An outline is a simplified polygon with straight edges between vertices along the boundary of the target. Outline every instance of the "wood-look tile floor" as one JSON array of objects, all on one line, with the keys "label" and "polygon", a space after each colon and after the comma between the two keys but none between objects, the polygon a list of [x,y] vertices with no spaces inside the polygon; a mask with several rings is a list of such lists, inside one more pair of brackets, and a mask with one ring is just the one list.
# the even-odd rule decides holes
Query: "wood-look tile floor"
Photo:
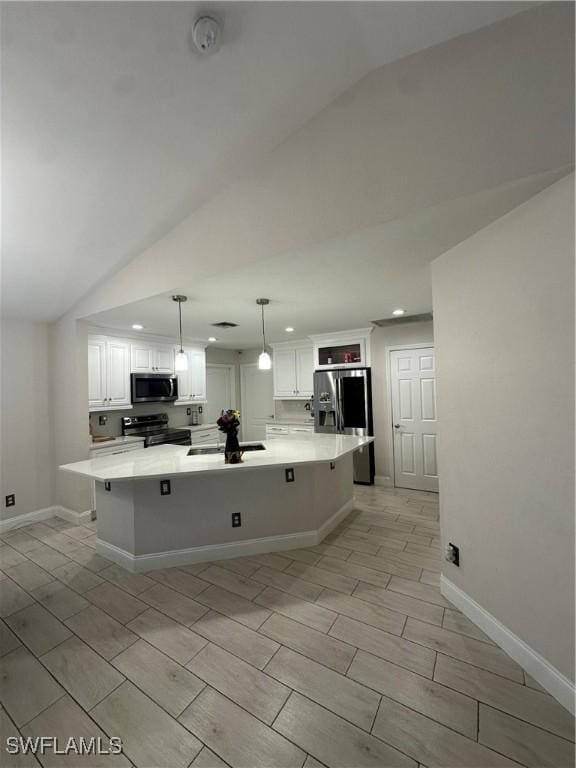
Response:
[{"label": "wood-look tile floor", "polygon": [[3,750],[7,735],[122,738],[124,755],[79,758],[48,753],[38,758],[44,766],[102,765],[171,768],[231,766],[235,768],[432,766],[462,768],[523,765],[532,768],[574,766],[574,721],[568,713],[499,648],[441,596],[439,589],[440,553],[437,497],[433,494],[377,488],[357,488],[355,509],[320,546],[134,575],[95,554],[95,523],[77,527],[56,518],[13,530],[0,537],[0,707],[1,766],[39,766],[34,756],[10,756]]}]

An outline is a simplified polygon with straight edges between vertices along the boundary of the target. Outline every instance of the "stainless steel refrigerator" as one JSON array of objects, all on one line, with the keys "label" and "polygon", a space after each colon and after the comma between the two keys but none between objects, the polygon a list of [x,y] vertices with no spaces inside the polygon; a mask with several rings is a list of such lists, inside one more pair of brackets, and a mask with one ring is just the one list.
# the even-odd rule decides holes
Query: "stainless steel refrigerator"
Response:
[{"label": "stainless steel refrigerator", "polygon": [[[355,369],[338,369],[314,371],[314,399],[315,433],[343,434],[361,436],[371,436],[373,432],[372,409],[371,376],[370,368],[359,368]],[[354,483],[374,484],[374,452],[373,443],[354,452]]]}]

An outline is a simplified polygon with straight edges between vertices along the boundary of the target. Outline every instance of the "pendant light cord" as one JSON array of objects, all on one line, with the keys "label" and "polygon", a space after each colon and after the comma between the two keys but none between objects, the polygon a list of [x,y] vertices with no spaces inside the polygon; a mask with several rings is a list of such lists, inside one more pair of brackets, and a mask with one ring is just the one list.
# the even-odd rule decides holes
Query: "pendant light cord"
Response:
[{"label": "pendant light cord", "polygon": [[178,301],[179,311],[179,322],[180,344],[180,353],[183,353],[182,336],[182,315],[181,311],[182,303],[181,301]]},{"label": "pendant light cord", "polygon": [[265,353],[266,349],[265,329],[264,314],[264,304],[261,305],[262,321],[262,325],[263,345],[263,350]]}]

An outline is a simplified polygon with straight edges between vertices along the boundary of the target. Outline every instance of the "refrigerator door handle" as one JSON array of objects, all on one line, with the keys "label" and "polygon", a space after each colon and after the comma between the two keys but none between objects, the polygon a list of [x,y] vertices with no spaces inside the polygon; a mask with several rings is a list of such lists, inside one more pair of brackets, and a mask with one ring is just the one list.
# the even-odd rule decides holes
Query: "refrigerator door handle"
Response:
[{"label": "refrigerator door handle", "polygon": [[336,404],[335,402],[336,410],[336,432],[341,433],[343,432],[342,392],[342,384],[340,376],[336,374],[335,378],[336,392]]}]

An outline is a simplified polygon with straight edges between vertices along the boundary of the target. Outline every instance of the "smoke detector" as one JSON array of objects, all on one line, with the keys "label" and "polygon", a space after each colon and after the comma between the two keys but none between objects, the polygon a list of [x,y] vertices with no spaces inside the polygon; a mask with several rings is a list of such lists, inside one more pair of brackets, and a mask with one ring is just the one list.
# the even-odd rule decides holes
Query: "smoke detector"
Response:
[{"label": "smoke detector", "polygon": [[194,23],[192,31],[192,40],[197,50],[203,54],[210,54],[215,52],[219,49],[221,41],[221,25],[215,18],[208,16],[200,16]]}]

